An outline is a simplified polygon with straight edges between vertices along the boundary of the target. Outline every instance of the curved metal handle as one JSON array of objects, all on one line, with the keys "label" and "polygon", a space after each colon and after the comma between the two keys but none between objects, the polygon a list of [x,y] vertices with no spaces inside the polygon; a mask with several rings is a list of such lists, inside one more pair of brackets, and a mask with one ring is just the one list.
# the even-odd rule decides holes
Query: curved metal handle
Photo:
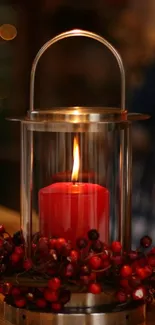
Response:
[{"label": "curved metal handle", "polygon": [[67,38],[80,36],[96,40],[97,41],[105,46],[112,52],[116,59],[120,70],[121,78],[121,109],[125,110],[125,71],[123,63],[120,55],[114,47],[106,40],[102,37],[94,33],[87,31],[75,29],[67,32],[62,33],[50,40],[46,43],[43,46],[39,51],[36,56],[32,65],[31,73],[30,86],[30,111],[34,111],[34,89],[36,70],[39,61],[41,57],[48,48],[57,42]]}]

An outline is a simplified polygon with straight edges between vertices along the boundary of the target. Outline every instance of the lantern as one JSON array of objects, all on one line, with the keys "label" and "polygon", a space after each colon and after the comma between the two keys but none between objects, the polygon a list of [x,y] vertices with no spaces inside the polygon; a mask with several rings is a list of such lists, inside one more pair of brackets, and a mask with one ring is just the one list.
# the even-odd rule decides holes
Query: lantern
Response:
[{"label": "lantern", "polygon": [[[52,322],[52,324],[70,324],[78,322],[113,324],[129,324],[135,320],[135,325],[144,320],[145,306],[141,301],[132,301],[130,292],[121,291],[120,295],[119,304],[116,298],[120,274],[126,271],[128,280],[131,267],[125,265],[123,271],[120,272],[124,257],[124,253],[131,250],[131,161],[132,157],[131,142],[131,124],[132,120],[147,118],[140,115],[129,115],[125,108],[125,74],[123,64],[120,56],[113,46],[100,36],[90,32],[79,30],[73,30],[59,35],[48,42],[41,48],[36,57],[32,66],[30,90],[30,109],[26,117],[21,121],[21,233],[17,234],[19,241],[15,251],[11,256],[13,262],[14,272],[11,276],[11,282],[14,290],[10,300],[6,299],[5,306],[5,318],[15,324],[35,324]],[[41,57],[52,45],[61,40],[78,36],[85,37],[95,40],[108,48],[117,60],[121,76],[121,108],[75,107],[43,110],[36,110],[34,104],[34,89],[36,68]]]}]

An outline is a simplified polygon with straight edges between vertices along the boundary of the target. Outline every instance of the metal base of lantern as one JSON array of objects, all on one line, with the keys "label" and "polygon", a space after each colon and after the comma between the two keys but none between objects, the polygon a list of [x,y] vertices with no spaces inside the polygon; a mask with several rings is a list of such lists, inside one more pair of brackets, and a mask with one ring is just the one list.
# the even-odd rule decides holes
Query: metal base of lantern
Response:
[{"label": "metal base of lantern", "polygon": [[115,309],[103,312],[105,307],[105,306],[100,307],[91,309],[91,308],[84,309],[76,308],[68,308],[62,313],[57,314],[51,313],[43,313],[30,311],[13,307],[4,303],[3,318],[0,323],[2,325],[63,325],[80,325],[78,324],[97,325],[139,325],[144,323],[146,314],[146,310],[145,305],[141,305],[133,307],[129,307],[124,310],[119,310]]}]

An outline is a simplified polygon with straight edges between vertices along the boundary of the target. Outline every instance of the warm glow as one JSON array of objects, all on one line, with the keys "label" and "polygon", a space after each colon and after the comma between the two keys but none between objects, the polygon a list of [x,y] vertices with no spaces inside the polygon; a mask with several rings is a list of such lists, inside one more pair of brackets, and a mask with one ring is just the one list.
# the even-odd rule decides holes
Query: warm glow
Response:
[{"label": "warm glow", "polygon": [[71,178],[73,182],[76,182],[78,180],[79,172],[80,165],[79,150],[78,138],[76,137],[74,137],[73,150],[73,165],[72,176]]},{"label": "warm glow", "polygon": [[16,38],[17,34],[17,30],[15,26],[10,24],[4,24],[0,26],[0,38],[1,38],[6,41],[10,41]]}]

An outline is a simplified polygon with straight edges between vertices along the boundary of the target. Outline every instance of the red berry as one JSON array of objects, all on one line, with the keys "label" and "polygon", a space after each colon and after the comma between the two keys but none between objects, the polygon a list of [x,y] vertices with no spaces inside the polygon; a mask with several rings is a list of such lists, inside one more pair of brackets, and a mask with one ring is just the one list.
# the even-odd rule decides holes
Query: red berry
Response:
[{"label": "red berry", "polygon": [[32,269],[33,263],[31,259],[26,259],[23,264],[23,268],[27,271],[31,269]]},{"label": "red berry", "polygon": [[129,265],[126,265],[122,266],[122,267],[120,271],[120,273],[121,277],[126,278],[131,276],[132,274],[132,269]]},{"label": "red berry", "polygon": [[28,301],[33,301],[34,299],[34,294],[30,292],[28,293],[27,293],[26,297]]},{"label": "red berry", "polygon": [[134,300],[140,300],[144,299],[145,295],[146,295],[146,291],[144,287],[142,286],[141,286],[137,288],[133,291],[132,296]]},{"label": "red berry", "polygon": [[61,280],[59,278],[55,277],[51,279],[48,281],[48,286],[51,290],[55,291],[59,289],[61,285]]},{"label": "red berry", "polygon": [[144,268],[146,273],[147,278],[148,277],[152,275],[153,271],[151,266],[150,265],[146,265]]},{"label": "red berry", "polygon": [[100,255],[100,257],[103,261],[108,260],[109,260],[109,256],[110,256],[108,251],[105,251],[104,253]]},{"label": "red berry", "polygon": [[112,264],[119,265],[123,264],[124,261],[123,256],[119,255],[115,255],[117,256],[112,256],[111,259],[111,261],[114,263]]},{"label": "red berry", "polygon": [[100,294],[102,291],[101,285],[96,283],[91,283],[93,284],[90,284],[88,288],[88,292],[94,294]]},{"label": "red berry", "polygon": [[34,243],[32,243],[32,250],[35,251],[37,247],[38,246]]},{"label": "red berry", "polygon": [[145,269],[145,268],[138,267],[136,270],[136,274],[140,277],[139,278],[143,280],[144,279],[147,277],[147,273]]},{"label": "red berry", "polygon": [[155,255],[155,247],[152,247],[151,252],[150,250],[150,254]]},{"label": "red berry", "polygon": [[72,264],[70,262],[66,267],[64,272],[64,276],[67,277],[72,277],[74,273],[74,268]]},{"label": "red berry", "polygon": [[24,251],[22,247],[20,246],[16,246],[14,252],[14,253],[19,255],[21,258],[24,254]]},{"label": "red berry", "polygon": [[68,290],[64,290],[60,292],[59,295],[59,299],[60,303],[64,305],[69,302],[71,295],[70,291]]},{"label": "red berry", "polygon": [[130,259],[131,261],[132,259],[132,261],[137,259],[138,253],[135,251],[130,251],[128,255]]},{"label": "red berry", "polygon": [[15,253],[13,253],[10,257],[10,259],[12,263],[13,264],[17,264],[20,260],[20,255]]},{"label": "red berry", "polygon": [[123,279],[119,281],[121,282],[120,283],[121,287],[126,288],[130,287],[129,286],[129,281],[127,279]]},{"label": "red berry", "polygon": [[61,303],[52,303],[51,307],[53,311],[57,312],[61,310],[63,306]]},{"label": "red berry", "polygon": [[55,238],[53,238],[49,240],[49,246],[51,249],[55,249],[56,247],[57,239]]},{"label": "red berry", "polygon": [[77,262],[78,261],[80,256],[79,257],[79,252],[75,250],[71,250],[70,255],[69,253],[69,258],[71,262]]},{"label": "red berry", "polygon": [[102,252],[104,248],[104,244],[99,240],[97,240],[93,242],[92,241],[91,250],[97,253],[101,253]]},{"label": "red berry", "polygon": [[125,303],[127,300],[127,294],[123,291],[119,291],[118,293],[117,291],[116,297],[117,301],[119,301],[121,303]]},{"label": "red berry", "polygon": [[85,238],[78,238],[76,242],[76,246],[80,249],[82,249],[86,248],[88,244],[88,240]]},{"label": "red berry", "polygon": [[138,276],[134,275],[133,275],[129,281],[131,287],[135,288],[139,286],[140,286],[141,282],[141,280]]},{"label": "red berry", "polygon": [[101,267],[102,263],[102,261],[100,257],[98,256],[92,256],[89,260],[89,264],[92,269],[97,270]]},{"label": "red berry", "polygon": [[87,285],[91,282],[90,279],[91,278],[87,275],[82,275],[84,276],[80,276],[80,280],[82,284]]},{"label": "red berry", "polygon": [[96,273],[94,273],[92,272],[89,277],[90,278],[90,282],[92,282],[96,281]]},{"label": "red berry", "polygon": [[155,256],[149,256],[148,259],[148,264],[153,267],[155,267]]},{"label": "red berry", "polygon": [[2,249],[4,244],[4,240],[0,238],[0,249]]},{"label": "red berry", "polygon": [[45,289],[44,294],[44,298],[49,302],[57,302],[58,300],[58,293],[54,291],[54,292],[49,289]]},{"label": "red berry", "polygon": [[26,299],[22,297],[19,297],[15,299],[15,304],[18,308],[22,308],[25,307],[26,303]]},{"label": "red berry", "polygon": [[66,243],[62,249],[61,251],[61,255],[66,257],[69,256],[70,253],[72,249],[72,247],[71,243]]},{"label": "red berry", "polygon": [[63,238],[58,238],[56,242],[56,249],[59,250],[63,248],[66,244],[67,243],[65,239]]},{"label": "red berry", "polygon": [[49,253],[50,257],[50,260],[55,261],[57,261],[57,253],[54,249],[50,249]]},{"label": "red berry", "polygon": [[49,239],[46,237],[41,237],[39,240],[39,244],[44,244],[48,245],[49,243]]},{"label": "red berry", "polygon": [[97,230],[96,229],[92,229],[88,231],[88,236],[89,240],[94,241],[98,240],[99,238],[99,234]]},{"label": "red berry", "polygon": [[17,287],[13,287],[11,292],[13,296],[20,296],[21,292],[21,290]]},{"label": "red berry", "polygon": [[42,298],[36,300],[36,306],[39,308],[44,309],[47,305],[47,303],[45,299],[40,299]]},{"label": "red berry", "polygon": [[102,261],[101,267],[102,269],[106,269],[106,268],[110,267],[111,263],[110,259],[105,259],[107,260]]},{"label": "red berry", "polygon": [[5,229],[3,225],[0,225],[0,235],[4,234],[5,233]]},{"label": "red berry", "polygon": [[120,253],[122,249],[122,246],[120,242],[118,241],[113,241],[111,245],[111,249],[113,253]]},{"label": "red berry", "polygon": [[80,274],[81,276],[85,276],[88,275],[86,276],[90,275],[91,271],[90,267],[88,267],[90,266],[85,264],[81,266],[80,270]]},{"label": "red berry", "polygon": [[148,236],[143,236],[145,237],[142,237],[140,241],[140,245],[144,248],[149,248],[150,247],[152,243],[152,239]]}]

